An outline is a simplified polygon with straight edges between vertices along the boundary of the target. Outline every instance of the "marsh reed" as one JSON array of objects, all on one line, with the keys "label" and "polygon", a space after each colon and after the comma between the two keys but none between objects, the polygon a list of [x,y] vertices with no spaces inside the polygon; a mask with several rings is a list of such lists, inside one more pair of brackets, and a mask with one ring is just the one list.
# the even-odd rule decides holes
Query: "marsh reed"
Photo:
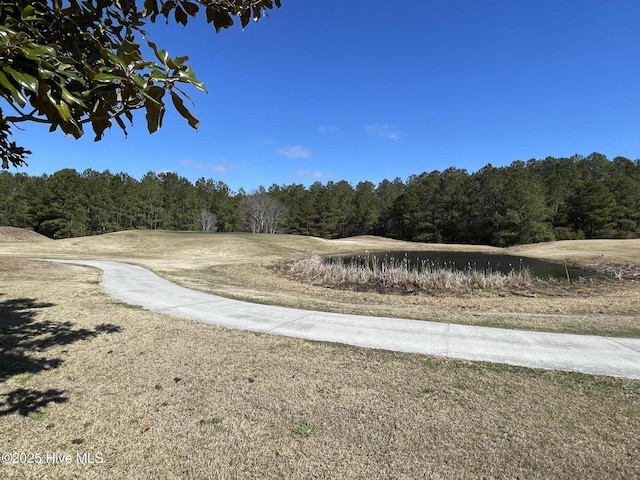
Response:
[{"label": "marsh reed", "polygon": [[382,290],[392,289],[410,292],[420,291],[488,289],[522,287],[531,285],[534,277],[527,268],[512,269],[508,274],[486,268],[481,270],[469,265],[461,270],[446,264],[440,265],[425,261],[416,266],[406,260],[386,259],[382,260],[372,254],[364,258],[354,259],[346,263],[340,258],[327,259],[316,255],[283,264],[280,269],[288,276],[304,282],[317,283],[328,286],[335,286],[369,288],[373,287]]}]

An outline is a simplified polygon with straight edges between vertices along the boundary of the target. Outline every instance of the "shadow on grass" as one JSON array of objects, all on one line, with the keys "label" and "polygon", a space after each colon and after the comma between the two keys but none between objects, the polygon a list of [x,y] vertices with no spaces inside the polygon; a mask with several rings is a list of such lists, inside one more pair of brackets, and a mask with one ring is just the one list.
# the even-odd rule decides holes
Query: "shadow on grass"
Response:
[{"label": "shadow on grass", "polygon": [[63,403],[67,401],[69,397],[63,396],[65,390],[49,389],[45,391],[31,389],[19,388],[3,395],[7,399],[0,404],[0,416],[4,416],[17,413],[23,416],[28,416],[29,414],[37,412],[43,407],[50,403]]},{"label": "shadow on grass", "polygon": [[[75,328],[73,322],[57,322],[41,318],[45,309],[55,306],[54,304],[38,302],[28,298],[0,300],[0,382],[21,374],[36,374],[41,371],[55,369],[62,365],[64,359],[48,356],[46,351],[52,347],[68,345],[78,341],[90,339],[104,333],[116,333],[122,331],[121,327],[110,324],[100,324],[93,329]],[[10,392],[0,395],[0,416],[18,413],[25,416],[36,411],[50,403],[64,403],[67,399],[63,390],[50,389],[45,391],[23,388],[18,388]]]}]

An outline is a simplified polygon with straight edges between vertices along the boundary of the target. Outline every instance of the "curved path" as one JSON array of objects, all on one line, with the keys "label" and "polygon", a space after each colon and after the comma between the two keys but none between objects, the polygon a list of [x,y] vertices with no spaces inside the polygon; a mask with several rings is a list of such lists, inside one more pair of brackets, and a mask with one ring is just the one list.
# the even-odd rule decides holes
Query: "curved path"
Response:
[{"label": "curved path", "polygon": [[101,285],[106,292],[124,302],[173,316],[206,322],[226,327],[314,340],[349,344],[363,347],[443,356],[478,361],[487,361],[527,367],[573,371],[593,374],[640,379],[640,339],[632,339],[522,331],[402,319],[361,316],[311,311],[250,303],[229,299],[184,288],[166,280],[140,266],[109,261],[70,260],[48,260],[56,262],[90,266],[103,270]]}]

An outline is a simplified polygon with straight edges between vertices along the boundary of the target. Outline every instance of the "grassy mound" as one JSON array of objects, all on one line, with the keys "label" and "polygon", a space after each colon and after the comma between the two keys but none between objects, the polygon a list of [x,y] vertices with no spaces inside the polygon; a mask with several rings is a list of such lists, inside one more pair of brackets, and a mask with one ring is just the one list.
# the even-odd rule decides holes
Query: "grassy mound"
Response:
[{"label": "grassy mound", "polygon": [[25,242],[27,243],[47,241],[52,240],[45,236],[32,231],[20,228],[5,226],[0,226],[0,242]]}]

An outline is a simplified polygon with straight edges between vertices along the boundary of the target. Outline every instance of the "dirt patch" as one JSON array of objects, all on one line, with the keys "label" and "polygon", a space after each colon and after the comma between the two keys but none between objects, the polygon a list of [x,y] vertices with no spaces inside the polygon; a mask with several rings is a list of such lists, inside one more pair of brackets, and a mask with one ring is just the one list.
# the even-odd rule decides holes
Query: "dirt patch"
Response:
[{"label": "dirt patch", "polygon": [[37,242],[51,241],[51,239],[45,236],[32,231],[20,228],[4,226],[0,226],[0,242],[24,242],[28,243]]},{"label": "dirt patch", "polygon": [[590,271],[598,273],[607,278],[612,278],[630,280],[640,281],[640,265],[618,264],[611,264],[594,263],[590,264],[585,264],[584,268]]},{"label": "dirt patch", "polygon": [[[3,479],[112,478],[196,479],[203,478],[416,478],[454,479],[491,478],[623,479],[640,477],[640,382],[577,374],[552,372],[373,350],[237,331],[176,319],[119,304],[102,292],[98,284],[99,272],[89,268],[0,258],[3,271],[0,281],[0,328],[2,355],[11,355],[30,337],[17,327],[26,321],[38,335],[28,356],[49,364],[8,375],[0,385],[0,447],[3,452],[52,452],[72,456],[72,463],[1,464],[0,475]],[[15,319],[14,329],[7,330],[6,318]],[[94,463],[79,463],[77,456],[93,459]]]}]

